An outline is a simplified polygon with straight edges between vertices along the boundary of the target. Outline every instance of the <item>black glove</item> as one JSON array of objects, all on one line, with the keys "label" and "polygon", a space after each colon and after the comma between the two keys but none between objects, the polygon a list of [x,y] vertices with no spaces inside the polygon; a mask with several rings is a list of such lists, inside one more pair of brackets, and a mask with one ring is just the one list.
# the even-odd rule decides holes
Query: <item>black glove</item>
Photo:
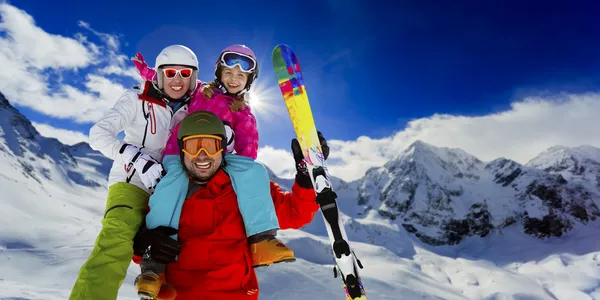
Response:
[{"label": "black glove", "polygon": [[175,260],[180,251],[180,243],[169,236],[177,234],[178,230],[170,227],[160,226],[154,229],[149,230],[144,227],[136,234],[134,241],[134,254],[141,257],[150,246],[150,256],[153,261],[164,264],[167,264]]},{"label": "black glove", "polygon": [[[296,183],[301,187],[306,188],[313,188],[313,187],[303,154],[300,146],[298,141],[295,137],[292,141],[291,146],[296,166],[297,171],[295,179]],[[320,131],[317,131],[318,136],[324,158],[325,160],[328,158],[330,150],[326,140]]]}]

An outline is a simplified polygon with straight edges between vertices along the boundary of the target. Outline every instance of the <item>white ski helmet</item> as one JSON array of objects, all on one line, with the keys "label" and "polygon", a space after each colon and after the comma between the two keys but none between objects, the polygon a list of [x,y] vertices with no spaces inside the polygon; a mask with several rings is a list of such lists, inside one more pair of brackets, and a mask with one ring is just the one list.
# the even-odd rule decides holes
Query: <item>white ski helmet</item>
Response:
[{"label": "white ski helmet", "polygon": [[160,68],[166,65],[175,65],[188,66],[194,69],[190,78],[190,83],[189,90],[191,91],[195,90],[197,84],[198,62],[197,57],[193,51],[187,47],[182,45],[172,45],[163,49],[156,58],[155,69],[157,76],[157,81],[159,89],[163,90],[164,75]]}]

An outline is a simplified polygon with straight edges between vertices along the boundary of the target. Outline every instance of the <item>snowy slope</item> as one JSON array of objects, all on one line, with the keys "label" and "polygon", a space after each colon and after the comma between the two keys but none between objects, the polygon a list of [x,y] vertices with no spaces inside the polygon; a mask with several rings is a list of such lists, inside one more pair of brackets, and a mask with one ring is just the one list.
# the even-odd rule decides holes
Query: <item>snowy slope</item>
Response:
[{"label": "snowy slope", "polygon": [[[349,183],[333,179],[346,228],[355,251],[365,267],[362,271],[369,299],[600,299],[600,241],[596,238],[600,225],[591,221],[559,237],[541,240],[525,234],[520,226],[493,227],[484,238],[464,236],[458,245],[431,246],[405,230],[400,222],[380,213],[385,208],[395,206],[375,197],[382,195],[397,196],[392,190],[411,177],[397,177],[406,168],[419,170],[416,174],[445,183],[444,189],[454,188],[482,192],[492,184],[474,179],[485,174],[486,165],[460,150],[450,152],[418,144],[408,152],[403,152],[384,169],[374,169],[362,180]],[[55,140],[41,137],[26,119],[0,96],[0,189],[3,193],[0,199],[0,299],[66,299],[79,269],[89,254],[100,227],[106,193],[106,177],[111,162],[85,144],[65,146]],[[322,217],[319,213],[303,230],[285,230],[279,236],[295,251],[299,259],[296,263],[275,266],[258,270],[262,299],[344,299],[339,278],[333,278],[331,253]],[[454,214],[442,209],[439,216],[460,217],[468,215],[469,197],[462,197],[463,204],[440,201],[438,208],[452,207]],[[140,268],[132,264],[118,299],[136,299],[132,283]],[[402,161],[427,161],[428,169],[408,164],[398,166],[395,162]],[[473,180],[456,183],[444,170]],[[289,188],[292,181],[271,176],[283,186]],[[488,208],[494,216],[503,216],[491,203]],[[516,207],[508,202],[497,207]],[[453,164],[443,163],[453,159]],[[493,164],[495,170],[501,164]]]}]

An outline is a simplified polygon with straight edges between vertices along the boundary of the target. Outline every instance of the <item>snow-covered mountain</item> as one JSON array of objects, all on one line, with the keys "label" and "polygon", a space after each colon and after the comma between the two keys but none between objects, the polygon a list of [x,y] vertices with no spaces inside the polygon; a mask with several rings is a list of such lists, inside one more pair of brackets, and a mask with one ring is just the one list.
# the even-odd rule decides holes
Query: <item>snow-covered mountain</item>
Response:
[{"label": "snow-covered mountain", "polygon": [[[526,166],[500,159],[486,164],[461,150],[437,148],[420,142],[414,144],[383,167],[370,170],[363,179],[352,182],[333,179],[343,220],[355,251],[365,267],[361,273],[370,299],[600,299],[600,274],[597,269],[600,255],[599,223],[591,219],[599,213],[589,199],[597,200],[598,186],[593,180],[594,166],[577,156],[578,166],[584,164],[586,176],[568,176],[571,168],[544,170],[535,161],[549,162],[543,166],[561,165],[555,158],[535,159]],[[107,176],[111,162],[84,143],[67,147],[56,140],[40,136],[31,123],[0,94],[0,256],[0,299],[66,299],[79,269],[89,254],[100,227],[105,204]],[[302,230],[282,230],[279,235],[297,253],[298,262],[258,269],[262,299],[341,299],[343,294],[339,278],[333,278],[331,252],[322,216],[318,215]],[[550,238],[538,239],[539,229],[528,235],[523,232],[526,210],[531,218],[543,218],[551,207],[560,221],[569,220],[572,230],[561,230],[563,237],[552,237],[560,231],[551,231]],[[118,299],[136,299],[132,283],[140,268],[132,263]],[[590,218],[587,223],[570,212],[580,205]],[[289,190],[293,181],[279,178],[271,173],[271,178]],[[560,208],[554,197],[546,195],[560,195]]]},{"label": "snow-covered mountain", "polygon": [[594,199],[597,205],[600,205],[600,175],[600,149],[589,146],[582,146],[571,148],[560,146],[556,146],[548,149],[529,161],[526,165],[532,167],[543,170],[551,174],[558,174],[568,181],[580,185],[589,192],[595,194]]},{"label": "snow-covered mountain", "polygon": [[[77,184],[87,186],[100,186],[100,181],[90,178],[85,171],[81,169],[75,155],[79,157],[94,156],[100,167],[99,171],[103,171],[109,166],[109,159],[97,154],[86,143],[78,144],[70,147],[61,143],[56,139],[41,136],[28,119],[10,105],[7,99],[0,93],[0,146],[0,153],[15,170],[24,176],[36,180],[40,185],[44,181],[60,181],[65,184]],[[102,175],[108,174],[103,172]]]},{"label": "snow-covered mountain", "polygon": [[370,169],[360,183],[358,204],[366,206],[366,213],[372,210],[402,226],[424,242],[432,245],[457,244],[466,236],[486,236],[492,229],[518,225],[526,233],[539,238],[561,236],[575,226],[596,220],[600,213],[595,201],[600,200],[597,181],[592,182],[590,178],[597,180],[600,176],[600,149],[590,147],[571,149],[563,147],[550,149],[533,160],[526,166],[504,158],[500,158],[486,163],[459,149],[438,148],[418,140],[382,167]]}]

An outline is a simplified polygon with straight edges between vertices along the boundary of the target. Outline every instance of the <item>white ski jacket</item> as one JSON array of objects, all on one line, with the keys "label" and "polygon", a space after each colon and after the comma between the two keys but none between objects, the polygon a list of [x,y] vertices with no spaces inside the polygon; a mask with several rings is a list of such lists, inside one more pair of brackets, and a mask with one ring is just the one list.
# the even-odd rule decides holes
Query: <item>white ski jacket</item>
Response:
[{"label": "white ski jacket", "polygon": [[[144,185],[133,167],[127,170],[127,165],[122,162],[119,152],[120,148],[126,143],[136,146],[144,153],[149,155],[157,161],[162,162],[163,151],[174,127],[187,115],[188,101],[174,112],[168,104],[169,100],[160,98],[150,81],[147,81],[142,91],[127,90],[114,105],[96,124],[91,127],[89,134],[89,143],[92,149],[99,151],[104,155],[114,161],[108,179],[108,186],[120,182],[125,182],[133,184],[141,188],[150,194],[150,192]],[[117,135],[124,130],[124,137],[122,141]]]}]

